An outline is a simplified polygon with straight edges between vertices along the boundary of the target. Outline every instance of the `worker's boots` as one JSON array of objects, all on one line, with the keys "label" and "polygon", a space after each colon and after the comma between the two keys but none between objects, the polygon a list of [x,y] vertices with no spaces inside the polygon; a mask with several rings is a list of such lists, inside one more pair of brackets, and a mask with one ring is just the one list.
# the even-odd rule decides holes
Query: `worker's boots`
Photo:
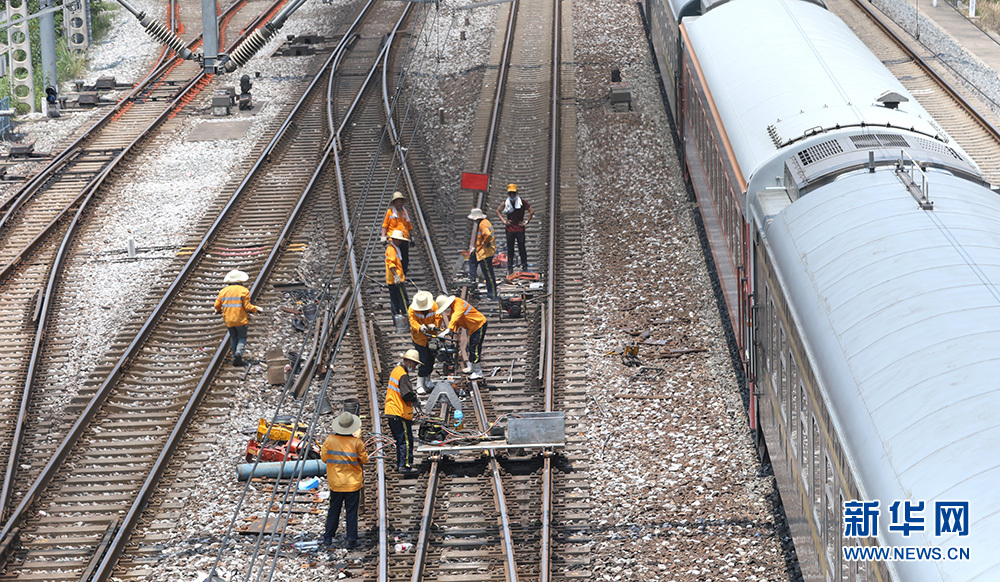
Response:
[{"label": "worker's boots", "polygon": [[418,395],[425,395],[427,392],[427,387],[428,377],[419,377],[418,375],[416,391]]},{"label": "worker's boots", "polygon": [[472,363],[471,366],[471,372],[469,376],[469,380],[475,380],[482,379],[483,377],[482,371],[480,363]]}]

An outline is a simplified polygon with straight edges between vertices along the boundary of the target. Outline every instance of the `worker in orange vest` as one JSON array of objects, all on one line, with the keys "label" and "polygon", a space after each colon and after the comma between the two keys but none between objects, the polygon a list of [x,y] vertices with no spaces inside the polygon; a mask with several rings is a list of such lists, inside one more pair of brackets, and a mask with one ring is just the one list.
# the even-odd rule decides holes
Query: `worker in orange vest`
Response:
[{"label": "worker in orange vest", "polygon": [[481,367],[481,356],[482,344],[487,328],[487,321],[484,315],[466,301],[455,296],[447,296],[441,295],[436,299],[439,306],[437,312],[446,324],[446,328],[438,337],[443,337],[452,332],[457,332],[461,329],[465,329],[469,335],[467,350],[470,367],[462,371],[470,372],[469,379],[474,381],[483,377]]},{"label": "worker in orange vest", "polygon": [[413,465],[413,439],[412,434],[413,414],[415,405],[419,410],[419,401],[410,381],[408,373],[412,371],[421,363],[419,353],[414,349],[410,349],[403,354],[399,363],[392,371],[389,378],[385,402],[384,413],[396,443],[397,461],[397,470],[406,475],[411,475],[419,472]]},{"label": "worker in orange vest", "polygon": [[479,208],[473,208],[468,216],[469,220],[478,221],[475,245],[470,250],[469,263],[470,277],[474,283],[477,279],[477,271],[480,266],[486,279],[487,299],[496,300],[496,282],[493,267],[493,258],[496,252],[496,243],[494,233],[494,228],[484,212]]},{"label": "worker in orange vest", "polygon": [[420,395],[426,394],[429,378],[433,370],[434,356],[428,346],[428,342],[431,336],[441,331],[442,319],[436,312],[439,306],[434,301],[431,293],[427,291],[420,291],[415,294],[413,302],[409,306],[408,312],[411,334],[411,339],[415,350],[419,353],[420,365],[418,372],[416,392]]},{"label": "worker in orange vest", "polygon": [[334,422],[333,434],[328,436],[322,445],[321,458],[326,464],[328,482],[331,492],[329,509],[323,539],[324,545],[331,545],[339,525],[341,507],[345,509],[346,533],[345,541],[348,548],[355,548],[361,545],[358,539],[358,512],[363,484],[363,466],[369,459],[363,440],[357,436],[361,427],[361,419],[345,410]]},{"label": "worker in orange vest", "polygon": [[395,231],[401,231],[406,238],[398,243],[402,265],[402,269],[404,273],[408,271],[409,259],[409,242],[413,228],[408,212],[404,206],[405,201],[405,197],[401,192],[395,191],[392,196],[389,207],[384,216],[381,232],[381,239],[384,243],[388,233]]},{"label": "worker in orange vest", "polygon": [[250,291],[242,284],[249,280],[248,273],[238,270],[232,270],[225,276],[224,281],[227,285],[219,293],[214,304],[215,312],[222,314],[228,330],[234,366],[241,367],[246,365],[242,358],[247,340],[249,318],[248,313],[261,314],[263,309],[250,303]]},{"label": "worker in orange vest", "polygon": [[385,254],[386,282],[389,289],[391,309],[393,316],[406,316],[408,300],[404,286],[405,280],[405,270],[402,265],[400,245],[408,240],[401,230],[393,230],[388,240]]}]

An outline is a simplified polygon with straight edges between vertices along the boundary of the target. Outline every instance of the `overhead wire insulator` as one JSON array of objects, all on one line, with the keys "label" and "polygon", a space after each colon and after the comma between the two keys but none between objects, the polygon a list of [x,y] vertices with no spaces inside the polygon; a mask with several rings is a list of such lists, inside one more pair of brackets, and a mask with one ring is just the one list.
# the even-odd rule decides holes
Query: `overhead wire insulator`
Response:
[{"label": "overhead wire insulator", "polygon": [[229,59],[225,64],[225,71],[232,72],[246,64],[256,53],[260,51],[275,34],[277,31],[277,27],[272,27],[271,23],[266,23],[264,26],[256,30],[239,45],[231,54]]},{"label": "overhead wire insulator", "polygon": [[191,50],[186,47],[181,39],[163,24],[156,20],[143,14],[140,18],[140,23],[152,37],[168,47],[183,59],[187,60],[191,58],[192,54]]}]

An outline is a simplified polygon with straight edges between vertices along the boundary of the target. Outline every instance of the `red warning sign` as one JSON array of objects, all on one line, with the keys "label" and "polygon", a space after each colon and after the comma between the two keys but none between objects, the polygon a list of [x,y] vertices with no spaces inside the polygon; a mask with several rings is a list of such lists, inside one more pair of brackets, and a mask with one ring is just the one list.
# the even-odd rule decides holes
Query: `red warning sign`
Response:
[{"label": "red warning sign", "polygon": [[461,187],[464,189],[479,190],[484,191],[488,189],[489,175],[487,174],[483,174],[464,172],[463,171]]}]

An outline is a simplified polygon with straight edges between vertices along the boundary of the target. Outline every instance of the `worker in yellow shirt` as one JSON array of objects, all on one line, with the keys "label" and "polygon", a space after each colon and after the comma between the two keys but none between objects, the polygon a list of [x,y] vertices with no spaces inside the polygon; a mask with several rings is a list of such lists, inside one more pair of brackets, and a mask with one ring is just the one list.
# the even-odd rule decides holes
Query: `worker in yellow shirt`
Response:
[{"label": "worker in yellow shirt", "polygon": [[420,362],[419,353],[413,349],[409,349],[403,354],[399,363],[390,374],[385,401],[384,413],[396,443],[397,461],[397,470],[406,475],[411,475],[419,472],[413,465],[413,447],[412,426],[414,407],[419,408],[419,401],[416,394],[411,385],[408,373],[414,370]]},{"label": "worker in yellow shirt", "polygon": [[404,207],[405,197],[401,192],[395,191],[392,196],[389,207],[385,213],[382,225],[381,232],[382,241],[385,242],[388,233],[395,231],[399,231],[403,233],[405,239],[398,244],[401,256],[402,268],[404,273],[408,271],[409,259],[409,242],[413,228],[407,209]]},{"label": "worker in yellow shirt", "polygon": [[408,312],[412,343],[419,356],[420,365],[417,371],[418,375],[416,392],[420,395],[426,394],[429,378],[433,370],[434,357],[428,346],[428,342],[431,336],[442,330],[442,318],[436,312],[438,307],[429,291],[418,291],[409,307]]},{"label": "worker in yellow shirt", "polygon": [[369,459],[363,440],[356,435],[362,426],[360,418],[348,412],[342,412],[334,422],[333,434],[328,436],[322,445],[321,458],[326,463],[328,482],[331,491],[329,508],[323,540],[324,545],[331,545],[337,532],[342,506],[345,511],[346,531],[346,547],[355,548],[361,545],[358,539],[358,512],[363,481],[363,466]]},{"label": "worker in yellow shirt", "polygon": [[406,242],[407,238],[400,230],[393,230],[387,242],[385,254],[386,282],[389,290],[392,315],[406,316],[408,300],[404,286],[405,280],[405,270],[402,266],[400,244]]},{"label": "worker in yellow shirt", "polygon": [[244,284],[248,281],[249,277],[247,273],[239,270],[232,270],[225,276],[224,281],[227,285],[219,293],[214,304],[215,312],[222,314],[229,333],[230,345],[234,366],[243,367],[245,364],[242,358],[247,340],[249,318],[248,313],[260,314],[263,310],[250,302],[250,293]]},{"label": "worker in yellow shirt", "polygon": [[477,279],[477,271],[480,266],[486,279],[487,299],[496,300],[496,282],[493,267],[493,258],[496,252],[496,243],[494,233],[494,228],[484,212],[479,208],[473,208],[468,216],[469,219],[478,222],[476,240],[474,245],[470,250],[469,263],[470,277],[474,283]]},{"label": "worker in yellow shirt", "polygon": [[471,372],[469,376],[470,381],[483,378],[481,367],[481,356],[482,344],[487,328],[487,320],[482,314],[466,301],[455,296],[446,296],[442,295],[437,298],[438,307],[437,314],[442,316],[446,328],[438,337],[443,337],[450,332],[457,332],[461,329],[465,329],[469,335],[467,350],[470,365],[467,371]]}]

